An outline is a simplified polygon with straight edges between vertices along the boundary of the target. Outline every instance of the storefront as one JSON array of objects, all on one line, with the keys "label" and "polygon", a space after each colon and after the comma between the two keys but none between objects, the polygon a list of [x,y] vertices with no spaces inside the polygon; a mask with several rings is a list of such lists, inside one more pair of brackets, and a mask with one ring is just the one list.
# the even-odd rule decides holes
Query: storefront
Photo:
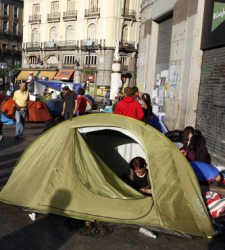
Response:
[{"label": "storefront", "polygon": [[221,164],[225,164],[225,87],[225,0],[211,0],[205,2],[205,8],[202,39],[201,49],[203,50],[203,56],[201,74],[201,80],[200,84],[198,105],[197,112],[197,120],[196,124],[197,128],[201,130],[206,138],[208,147],[213,158],[217,162]]}]

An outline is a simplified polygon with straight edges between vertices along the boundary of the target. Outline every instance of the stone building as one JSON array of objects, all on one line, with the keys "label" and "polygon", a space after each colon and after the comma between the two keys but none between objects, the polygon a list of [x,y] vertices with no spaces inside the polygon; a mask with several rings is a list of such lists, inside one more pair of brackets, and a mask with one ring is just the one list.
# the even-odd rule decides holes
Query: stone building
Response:
[{"label": "stone building", "polygon": [[7,78],[13,78],[14,71],[21,65],[21,61],[22,57],[21,54],[22,44],[22,40],[23,8],[23,1],[15,0],[0,0],[0,17],[1,15],[0,22],[0,75],[1,81],[6,81],[11,80]]},{"label": "stone building", "polygon": [[90,91],[94,96],[103,94],[103,90],[110,87],[112,61],[117,39],[120,41],[120,51],[122,66],[123,80],[131,76],[130,85],[134,84],[136,64],[136,56],[138,45],[140,18],[140,8],[141,0],[115,0],[111,1],[99,0],[62,0],[58,1],[52,0],[24,0],[24,12],[29,14],[24,16],[23,57],[23,71],[21,77],[27,77],[28,72],[33,69],[34,75],[38,74],[39,76],[44,77],[54,78],[54,71],[60,70],[54,79],[89,83]]},{"label": "stone building", "polygon": [[207,145],[210,150],[211,155],[215,161],[225,164],[224,149],[225,151],[225,114],[224,110],[225,104],[225,59],[225,18],[224,14],[225,6],[225,1],[187,0],[143,0],[141,8],[142,19],[140,29],[140,35],[137,68],[137,84],[139,88],[151,94],[155,111],[165,112],[166,116],[166,124],[169,129],[182,129],[186,126],[190,125],[196,127],[202,131],[207,141]]}]

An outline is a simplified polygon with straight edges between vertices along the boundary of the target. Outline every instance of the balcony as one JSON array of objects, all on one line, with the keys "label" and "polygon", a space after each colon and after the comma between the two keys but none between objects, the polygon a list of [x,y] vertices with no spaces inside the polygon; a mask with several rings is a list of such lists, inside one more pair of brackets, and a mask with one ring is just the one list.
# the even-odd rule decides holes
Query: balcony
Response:
[{"label": "balcony", "polygon": [[136,20],[136,11],[127,9],[122,9],[121,14],[124,19],[131,20]]},{"label": "balcony", "polygon": [[16,33],[13,33],[12,38],[13,41],[22,42],[22,34],[18,33],[14,32]]},{"label": "balcony", "polygon": [[33,24],[37,23],[41,23],[41,15],[31,15],[33,16],[29,16],[29,21],[28,22]]},{"label": "balcony", "polygon": [[57,45],[59,48],[68,49],[77,49],[79,48],[79,44],[78,41],[74,40],[68,40],[66,41],[59,41],[58,40]]},{"label": "balcony", "polygon": [[39,42],[34,42],[30,43],[26,43],[26,49],[29,50],[40,50],[41,48],[41,43]]},{"label": "balcony", "polygon": [[121,51],[132,52],[136,52],[137,50],[137,48],[135,46],[135,42],[121,41],[119,45],[120,52]]},{"label": "balcony", "polygon": [[8,31],[0,31],[0,38],[3,39],[10,39],[11,37]]},{"label": "balcony", "polygon": [[66,21],[77,20],[77,11],[66,11],[68,12],[63,12],[63,20]]},{"label": "balcony", "polygon": [[60,20],[60,12],[56,12],[48,14],[47,15],[47,22],[59,22]]},{"label": "balcony", "polygon": [[100,8],[94,8],[90,9],[85,9],[85,18],[94,18],[98,17],[99,19],[100,15]]},{"label": "balcony", "polygon": [[5,13],[1,15],[0,18],[0,19],[5,20],[9,20],[9,15]]},{"label": "balcony", "polygon": [[57,46],[56,42],[52,41],[47,41],[49,42],[44,42],[44,49],[47,50],[54,50],[58,47]]},{"label": "balcony", "polygon": [[90,51],[99,49],[101,46],[98,41],[97,39],[92,39],[94,40],[81,40],[81,49],[86,51]]}]

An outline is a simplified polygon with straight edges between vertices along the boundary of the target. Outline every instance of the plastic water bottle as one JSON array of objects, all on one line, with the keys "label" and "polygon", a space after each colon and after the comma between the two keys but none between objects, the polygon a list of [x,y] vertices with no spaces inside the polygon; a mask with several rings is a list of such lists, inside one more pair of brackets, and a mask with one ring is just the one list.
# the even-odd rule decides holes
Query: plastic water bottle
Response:
[{"label": "plastic water bottle", "polygon": [[150,238],[156,239],[156,235],[152,232],[151,231],[146,229],[142,227],[140,227],[139,230],[139,232]]}]

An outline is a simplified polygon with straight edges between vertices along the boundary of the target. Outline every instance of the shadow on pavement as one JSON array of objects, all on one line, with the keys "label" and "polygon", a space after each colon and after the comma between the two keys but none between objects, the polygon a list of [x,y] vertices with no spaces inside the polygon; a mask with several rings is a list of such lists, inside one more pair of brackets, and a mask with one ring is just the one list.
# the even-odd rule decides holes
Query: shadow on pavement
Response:
[{"label": "shadow on pavement", "polygon": [[[0,250],[16,250],[21,249],[26,250],[55,249],[60,249],[63,245],[73,234],[65,228],[63,224],[64,218],[62,217],[51,215],[49,215],[44,218],[38,220],[27,226],[9,234],[0,239]],[[54,196],[51,201],[50,207],[54,207],[60,199],[61,203],[65,209],[69,204],[71,200],[71,196],[70,193],[64,190],[58,190]],[[61,210],[63,213],[64,209]]]}]

